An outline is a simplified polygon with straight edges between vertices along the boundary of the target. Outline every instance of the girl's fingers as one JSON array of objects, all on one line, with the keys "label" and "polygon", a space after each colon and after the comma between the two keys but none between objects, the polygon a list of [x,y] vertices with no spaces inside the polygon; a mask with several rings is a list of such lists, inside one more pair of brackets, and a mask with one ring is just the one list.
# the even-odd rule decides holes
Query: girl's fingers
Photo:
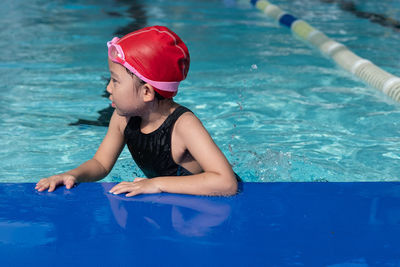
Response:
[{"label": "girl's fingers", "polygon": [[50,185],[48,192],[53,192],[56,186],[56,184],[53,180],[52,182],[51,180]]},{"label": "girl's fingers", "polygon": [[126,193],[126,197],[130,197],[140,194],[138,191],[133,191],[127,194]]},{"label": "girl's fingers", "polygon": [[126,186],[130,184],[127,182],[122,182],[116,185],[112,188],[111,188],[109,192],[112,193],[113,193],[118,190],[120,190],[120,189],[125,187]]},{"label": "girl's fingers", "polygon": [[42,180],[37,183],[39,184],[37,184],[35,189],[36,189],[40,192],[45,190],[49,187],[48,180]]},{"label": "girl's fingers", "polygon": [[133,182],[129,182],[125,181],[121,182],[113,187],[109,190],[109,193],[113,193],[118,194],[120,193],[116,193],[122,188],[134,186],[136,186],[135,183],[136,182],[138,182],[142,180],[146,180],[146,178],[142,178],[136,177]]},{"label": "girl's fingers", "polygon": [[129,183],[125,184],[119,184],[115,186],[115,187],[110,190],[110,193],[117,194],[125,193],[134,191],[137,187],[137,186],[132,183]]},{"label": "girl's fingers", "polygon": [[45,190],[50,186],[46,185],[44,186],[42,186],[38,191],[42,192],[43,191]]},{"label": "girl's fingers", "polygon": [[114,191],[118,189],[119,184],[117,185],[116,185],[109,190],[109,193],[113,193]]},{"label": "girl's fingers", "polygon": [[46,179],[42,179],[37,183],[35,188],[38,188],[43,186],[43,184],[44,186],[47,181]]},{"label": "girl's fingers", "polygon": [[114,191],[113,194],[119,194],[128,192],[132,191],[128,188],[124,187],[125,188],[121,188],[119,189]]},{"label": "girl's fingers", "polygon": [[115,186],[109,191],[109,193],[113,193],[117,192],[120,188],[119,184]]},{"label": "girl's fingers", "polygon": [[42,179],[36,184],[35,189],[39,191],[40,192],[45,190],[48,189],[48,192],[53,192],[56,188],[59,185],[63,184],[65,185],[67,189],[69,189],[73,187],[76,181],[76,178],[70,175],[62,174],[64,175],[55,175],[48,178],[44,178]]},{"label": "girl's fingers", "polygon": [[65,183],[66,188],[69,189],[70,189],[74,186],[75,182],[72,180],[67,180]]}]

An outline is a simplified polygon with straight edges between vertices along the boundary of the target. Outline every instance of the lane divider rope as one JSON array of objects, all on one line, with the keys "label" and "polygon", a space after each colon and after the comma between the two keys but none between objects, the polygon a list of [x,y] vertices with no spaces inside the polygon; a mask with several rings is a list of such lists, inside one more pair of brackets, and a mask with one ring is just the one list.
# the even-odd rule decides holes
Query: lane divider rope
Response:
[{"label": "lane divider rope", "polygon": [[400,78],[385,71],[374,64],[372,62],[357,55],[351,51],[343,44],[335,41],[327,36],[323,33],[306,22],[288,13],[277,6],[265,0],[250,0],[251,4],[271,18],[278,22],[282,25],[290,29],[294,35],[306,43],[317,49],[323,54],[331,59],[344,69],[350,72],[369,85],[383,92],[395,100],[400,102]]}]

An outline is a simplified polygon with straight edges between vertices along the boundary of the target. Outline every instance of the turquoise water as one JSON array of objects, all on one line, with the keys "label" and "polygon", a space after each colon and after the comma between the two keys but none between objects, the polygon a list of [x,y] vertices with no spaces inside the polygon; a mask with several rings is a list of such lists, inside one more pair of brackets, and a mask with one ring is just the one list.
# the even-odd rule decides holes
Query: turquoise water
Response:
[{"label": "turquoise water", "polygon": [[[85,124],[69,125],[79,120],[97,121],[101,110],[107,109],[109,101],[102,96],[108,76],[106,61],[106,42],[125,27],[132,28],[156,24],[165,25],[177,32],[188,45],[192,61],[188,79],[182,84],[176,101],[189,107],[198,115],[241,177],[246,181],[355,181],[400,180],[400,105],[381,93],[365,85],[304,44],[295,39],[286,28],[281,27],[244,1],[141,1],[83,1],[5,0],[0,9],[0,47],[0,102],[2,109],[0,116],[0,182],[35,182],[42,177],[68,170],[93,156],[106,131],[106,127]],[[346,45],[355,53],[370,60],[387,71],[400,77],[399,32],[341,10],[337,5],[314,0],[308,1],[281,1],[272,1],[288,12],[302,18],[334,39]],[[104,181],[120,181],[143,175],[131,159],[128,151],[124,150],[112,173]],[[385,0],[375,4],[356,2],[362,11],[380,13],[392,18],[400,18],[400,2]]]}]

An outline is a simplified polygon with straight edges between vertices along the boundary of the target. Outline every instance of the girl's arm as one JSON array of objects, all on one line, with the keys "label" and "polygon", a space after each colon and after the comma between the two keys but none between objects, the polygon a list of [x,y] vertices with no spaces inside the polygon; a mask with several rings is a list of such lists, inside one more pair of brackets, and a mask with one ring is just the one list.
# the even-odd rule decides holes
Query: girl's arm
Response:
[{"label": "girl's arm", "polygon": [[59,185],[65,184],[69,190],[76,182],[91,182],[99,180],[105,177],[111,170],[119,156],[125,144],[124,139],[123,130],[126,124],[126,118],[119,116],[115,111],[110,121],[109,127],[106,135],[93,158],[85,162],[78,167],[65,173],[42,179],[37,183],[36,188],[39,191],[43,191],[49,188],[49,192],[52,192]]},{"label": "girl's arm", "polygon": [[137,179],[133,182],[123,182],[112,188],[110,192],[115,194],[128,193],[127,196],[131,196],[143,193],[151,193],[164,192],[188,194],[199,195],[234,195],[237,191],[237,181],[234,173],[228,161],[221,151],[214,142],[207,131],[197,117],[191,113],[185,113],[176,123],[174,130],[176,133],[176,137],[183,141],[185,146],[192,156],[199,164],[204,171],[203,173],[187,176],[159,177],[151,179]]},{"label": "girl's arm", "polygon": [[81,165],[77,168],[66,173],[76,176],[78,182],[92,182],[97,181],[105,177],[111,171],[123,148],[125,144],[123,132],[126,124],[126,120],[124,117],[120,116],[114,111],[110,121],[109,127],[106,135],[98,149],[93,158],[86,162]]}]

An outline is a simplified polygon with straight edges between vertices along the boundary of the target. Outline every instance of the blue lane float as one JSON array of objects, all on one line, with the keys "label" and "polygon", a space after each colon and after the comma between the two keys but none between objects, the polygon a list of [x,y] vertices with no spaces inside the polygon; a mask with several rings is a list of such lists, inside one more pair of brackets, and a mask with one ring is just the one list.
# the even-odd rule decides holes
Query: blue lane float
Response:
[{"label": "blue lane float", "polygon": [[291,29],[292,33],[302,41],[319,50],[324,55],[330,58],[334,61],[341,67],[357,77],[367,84],[383,92],[395,100],[400,102],[400,78],[385,71],[368,60],[360,57],[351,51],[344,45],[329,38],[325,34],[313,27],[303,20],[299,19],[266,0],[251,0],[250,3],[269,17],[280,23],[282,25]]},{"label": "blue lane float", "polygon": [[59,188],[51,193],[34,191],[34,184],[18,184],[0,183],[0,254],[2,266],[222,266],[292,266],[296,265],[311,266],[399,266],[400,260],[400,182],[372,183],[242,183],[242,193],[232,197],[208,197],[168,194],[142,195],[130,198],[107,193],[115,183],[83,183],[70,190]]},{"label": "blue lane float", "polygon": [[288,14],[284,14],[280,17],[279,22],[280,24],[289,28],[291,28],[292,24],[297,20],[298,20],[297,18],[292,15]]}]

